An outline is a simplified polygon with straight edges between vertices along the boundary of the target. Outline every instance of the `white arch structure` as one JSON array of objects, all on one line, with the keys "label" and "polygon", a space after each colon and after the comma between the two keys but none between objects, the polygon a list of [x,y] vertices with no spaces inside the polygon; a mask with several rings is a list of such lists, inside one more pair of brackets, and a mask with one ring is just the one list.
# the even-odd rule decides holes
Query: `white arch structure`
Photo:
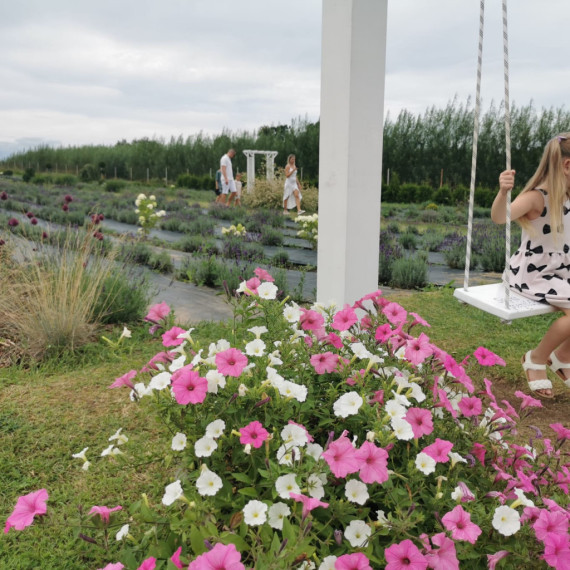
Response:
[{"label": "white arch structure", "polygon": [[351,303],[378,288],[378,276],[384,99],[387,18],[387,0],[323,0],[319,173],[319,221],[317,299],[324,304],[333,300],[340,308],[345,303]]},{"label": "white arch structure", "polygon": [[254,189],[255,181],[255,154],[262,154],[266,156],[266,176],[267,180],[272,180],[274,177],[274,160],[278,153],[277,151],[251,150],[244,150],[243,152],[247,159],[247,191],[250,192]]}]

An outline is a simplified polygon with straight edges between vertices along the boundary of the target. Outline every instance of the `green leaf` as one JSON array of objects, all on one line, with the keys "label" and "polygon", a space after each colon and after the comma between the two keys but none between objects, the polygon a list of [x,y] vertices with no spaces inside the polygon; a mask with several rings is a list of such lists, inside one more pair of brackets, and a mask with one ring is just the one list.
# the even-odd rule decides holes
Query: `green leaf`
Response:
[{"label": "green leaf", "polygon": [[251,497],[257,498],[259,495],[259,493],[255,488],[251,487],[246,487],[241,489],[240,490],[239,488],[238,493]]},{"label": "green leaf", "polygon": [[235,479],[241,482],[246,483],[251,485],[252,481],[250,477],[243,473],[233,473],[232,476]]},{"label": "green leaf", "polygon": [[206,552],[206,547],[204,543],[204,539],[200,531],[196,525],[192,525],[190,531],[190,541],[193,552],[197,555]]}]

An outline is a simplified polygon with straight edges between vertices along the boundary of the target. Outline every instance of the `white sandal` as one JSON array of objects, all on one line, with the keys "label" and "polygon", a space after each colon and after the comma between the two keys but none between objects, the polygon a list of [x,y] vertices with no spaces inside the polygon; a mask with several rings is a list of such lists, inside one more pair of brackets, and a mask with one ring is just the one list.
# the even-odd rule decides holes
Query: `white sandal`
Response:
[{"label": "white sandal", "polygon": [[530,380],[528,376],[528,370],[544,371],[546,373],[546,364],[537,364],[532,362],[530,350],[522,357],[521,362],[527,381],[530,390],[535,393],[539,398],[546,399],[553,399],[553,394],[546,394],[543,392],[537,392],[544,390],[552,390],[552,384],[550,380],[546,378],[544,379]]},{"label": "white sandal", "polygon": [[564,369],[570,369],[570,363],[562,362],[557,358],[554,351],[553,351],[549,357],[548,364],[551,370],[562,380],[566,387],[570,388],[570,378],[567,378],[562,371]]}]

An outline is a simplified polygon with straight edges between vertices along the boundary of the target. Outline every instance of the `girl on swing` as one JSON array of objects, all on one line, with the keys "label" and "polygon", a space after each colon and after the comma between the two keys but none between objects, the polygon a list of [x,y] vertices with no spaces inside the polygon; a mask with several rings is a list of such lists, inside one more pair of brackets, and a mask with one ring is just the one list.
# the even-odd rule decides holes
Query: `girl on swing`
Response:
[{"label": "girl on swing", "polygon": [[[570,132],[553,137],[547,144],[537,170],[511,205],[511,219],[518,221],[522,228],[521,245],[511,258],[507,271],[511,289],[528,298],[555,306],[565,314],[553,322],[537,346],[522,357],[522,366],[530,389],[536,396],[546,399],[553,399],[552,384],[547,377],[546,365],[570,388]],[[515,182],[515,170],[506,170],[500,174],[499,181],[500,189],[492,205],[491,218],[497,224],[506,224],[506,199]]]}]

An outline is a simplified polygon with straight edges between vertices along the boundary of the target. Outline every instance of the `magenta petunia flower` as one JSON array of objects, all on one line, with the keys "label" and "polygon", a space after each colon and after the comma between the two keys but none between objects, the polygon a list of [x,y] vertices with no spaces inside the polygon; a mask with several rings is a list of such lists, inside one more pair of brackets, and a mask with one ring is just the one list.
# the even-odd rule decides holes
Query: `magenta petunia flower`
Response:
[{"label": "magenta petunia flower", "polygon": [[258,421],[252,421],[246,426],[239,429],[240,435],[240,443],[245,445],[249,444],[258,449],[269,436],[269,432],[263,428],[262,424]]},{"label": "magenta petunia flower", "polygon": [[142,563],[138,568],[137,570],[153,570],[157,567],[156,566],[157,559],[153,557],[148,557],[150,558],[145,559]]},{"label": "magenta petunia flower", "polygon": [[388,454],[386,450],[380,447],[377,447],[374,443],[366,441],[362,445],[355,453],[356,460],[360,463],[359,470],[359,476],[362,481],[369,484],[375,482],[380,484],[388,480],[389,477],[387,468]]},{"label": "magenta petunia flower", "polygon": [[387,563],[384,570],[425,570],[428,566],[428,560],[420,551],[410,539],[406,539],[401,542],[393,544],[384,551]]},{"label": "magenta petunia flower", "polygon": [[42,489],[19,497],[15,507],[5,524],[4,533],[7,533],[12,527],[18,530],[22,530],[33,523],[33,520],[36,515],[44,515],[47,511],[47,507],[46,503],[49,497],[48,493],[46,489]]},{"label": "magenta petunia flower", "polygon": [[480,399],[476,397],[464,397],[458,402],[458,406],[464,416],[467,417],[477,416],[481,414],[482,410],[482,403]]},{"label": "magenta petunia flower", "polygon": [[254,270],[254,274],[258,277],[258,279],[271,282],[274,282],[275,280],[267,271],[259,267],[258,267]]},{"label": "magenta petunia flower", "polygon": [[498,356],[492,352],[481,346],[473,353],[480,365],[485,366],[490,366],[497,365],[506,366],[505,361]]},{"label": "magenta petunia flower", "polygon": [[437,463],[445,463],[450,460],[448,454],[453,447],[453,443],[446,440],[442,440],[437,437],[434,443],[424,448],[422,451],[434,459]]},{"label": "magenta petunia flower", "polygon": [[110,513],[122,510],[122,506],[121,505],[111,508],[104,506],[93,506],[88,514],[99,514],[104,524],[109,524],[110,517]]},{"label": "magenta petunia flower", "polygon": [[551,534],[544,540],[545,548],[543,559],[552,567],[558,569],[566,569],[570,568],[570,540],[569,535]]},{"label": "magenta petunia flower", "polygon": [[321,314],[316,311],[306,309],[301,307],[301,312],[300,323],[302,330],[311,330],[316,331],[321,329],[324,325],[324,318]]},{"label": "magenta petunia flower", "polygon": [[241,562],[241,553],[238,552],[234,544],[225,545],[221,543],[217,543],[210,551],[200,555],[188,565],[188,570],[245,570],[245,566]]},{"label": "magenta petunia flower", "polygon": [[171,310],[171,309],[166,302],[161,302],[161,303],[153,305],[149,310],[148,314],[144,318],[145,321],[154,323],[158,323],[167,317]]},{"label": "magenta petunia flower", "polygon": [[337,368],[339,357],[335,354],[329,351],[325,352],[326,353],[312,355],[310,359],[310,363],[314,368],[317,374],[332,373]]},{"label": "magenta petunia flower", "polygon": [[395,302],[390,302],[383,308],[382,312],[386,317],[390,323],[397,325],[406,321],[407,317],[407,312],[402,306]]},{"label": "magenta petunia flower", "polygon": [[305,519],[312,510],[318,507],[328,508],[329,504],[321,501],[315,498],[309,497],[305,495],[292,492],[289,492],[290,497],[297,501],[302,503],[302,518]]},{"label": "magenta petunia flower", "polygon": [[170,559],[170,560],[174,566],[179,569],[183,569],[184,567],[180,559],[180,556],[182,552],[182,547],[180,546],[173,554]]},{"label": "magenta petunia flower", "polygon": [[443,533],[438,533],[431,538],[432,543],[440,548],[436,549],[428,548],[429,552],[425,554],[428,561],[428,566],[431,568],[445,570],[460,570],[459,563],[456,554],[455,542],[449,538]]},{"label": "magenta petunia flower", "polygon": [[172,390],[177,402],[182,405],[202,403],[206,397],[208,385],[207,379],[199,376],[198,372],[192,371],[190,364],[174,372],[171,378]]},{"label": "magenta petunia flower", "polygon": [[131,380],[137,375],[137,371],[133,369],[120,377],[115,379],[115,381],[108,388],[117,388],[122,386],[126,386],[134,390],[134,385]]},{"label": "magenta petunia flower", "polygon": [[492,554],[487,554],[488,570],[495,570],[497,563],[502,559],[509,555],[509,551],[502,550]]},{"label": "magenta petunia flower", "polygon": [[546,509],[542,509],[537,520],[533,525],[536,536],[537,539],[543,542],[551,534],[555,534],[568,535],[569,520],[563,512],[550,512]]},{"label": "magenta petunia flower", "polygon": [[352,553],[343,555],[337,558],[334,565],[335,570],[372,570],[372,567],[370,566],[369,559],[362,553]]},{"label": "magenta petunia flower", "polygon": [[470,453],[479,460],[482,465],[486,464],[485,463],[485,459],[486,449],[484,445],[479,443],[474,443]]},{"label": "magenta petunia flower", "polygon": [[216,367],[220,373],[226,376],[239,377],[248,363],[247,357],[239,349],[231,348],[224,351],[218,352],[215,356]]},{"label": "magenta petunia flower", "polygon": [[187,331],[177,326],[174,326],[163,334],[162,333],[163,345],[164,347],[178,346],[184,342],[182,338],[178,338],[179,335],[183,334]]},{"label": "magenta petunia flower", "polygon": [[433,354],[433,350],[428,337],[422,332],[418,338],[413,338],[407,341],[404,353],[405,358],[411,363],[417,366],[425,361],[425,359]]},{"label": "magenta petunia flower", "polygon": [[325,342],[330,344],[336,348],[340,350],[343,346],[343,342],[341,338],[336,334],[331,332],[323,339]]},{"label": "magenta petunia flower", "polygon": [[331,443],[326,451],[322,455],[335,477],[345,478],[348,474],[358,472],[362,463],[356,456],[356,451],[349,439],[343,435]]},{"label": "magenta petunia flower", "polygon": [[473,544],[474,544],[482,531],[475,523],[471,522],[471,516],[461,505],[457,505],[454,509],[442,517],[442,521],[446,530],[450,531],[454,540],[464,540]]},{"label": "magenta petunia flower", "polygon": [[553,424],[549,424],[549,427],[556,433],[557,437],[558,440],[565,441],[569,439],[570,439],[570,429],[566,428],[560,423],[557,423]]},{"label": "magenta petunia flower", "polygon": [[378,326],[375,333],[375,340],[380,341],[378,342],[385,343],[397,332],[392,330],[390,324],[386,323],[385,324]]},{"label": "magenta petunia flower", "polygon": [[412,427],[413,434],[415,439],[418,439],[423,436],[431,434],[434,428],[432,414],[430,410],[419,408],[409,408],[404,418]]},{"label": "magenta petunia flower", "polygon": [[520,407],[521,411],[528,407],[543,407],[541,401],[530,396],[520,391],[515,391],[514,395],[522,400]]},{"label": "magenta petunia flower", "polygon": [[350,305],[346,304],[344,308],[335,314],[331,325],[333,329],[340,331],[348,330],[352,326],[359,321],[355,311]]}]

